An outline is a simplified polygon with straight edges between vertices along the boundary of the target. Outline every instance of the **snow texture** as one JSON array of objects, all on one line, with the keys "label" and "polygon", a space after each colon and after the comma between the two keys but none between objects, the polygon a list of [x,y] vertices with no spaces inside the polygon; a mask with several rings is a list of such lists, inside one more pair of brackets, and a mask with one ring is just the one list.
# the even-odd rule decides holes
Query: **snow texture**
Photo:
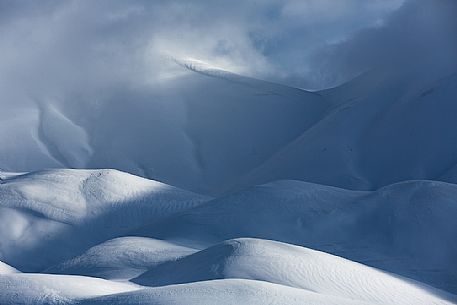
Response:
[{"label": "snow texture", "polygon": [[370,71],[339,87],[317,92],[310,92],[241,76],[195,60],[174,60],[180,73],[156,87],[123,88],[90,96],[68,94],[51,100],[36,100],[9,108],[0,114],[0,156],[0,304],[80,304],[285,304],[446,305],[457,304],[457,200],[457,138],[455,126],[457,75],[434,76],[404,72],[394,74],[385,70]]}]

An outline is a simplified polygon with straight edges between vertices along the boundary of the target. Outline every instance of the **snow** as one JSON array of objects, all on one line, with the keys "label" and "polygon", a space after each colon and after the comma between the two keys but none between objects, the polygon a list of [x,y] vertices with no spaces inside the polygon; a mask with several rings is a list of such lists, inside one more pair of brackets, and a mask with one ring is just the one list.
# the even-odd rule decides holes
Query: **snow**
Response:
[{"label": "snow", "polygon": [[362,75],[351,81],[336,88],[315,92],[310,92],[242,76],[210,66],[197,59],[174,60],[180,76],[149,87],[119,88],[114,91],[63,96],[53,99],[42,99],[7,108],[0,122],[0,138],[4,144],[0,149],[0,168],[12,171],[27,171],[48,168],[115,168],[199,193],[217,195],[276,180],[294,179],[356,190],[374,190],[393,183],[408,180],[427,179],[455,182],[457,144],[455,140],[454,121],[457,74],[426,74],[376,70]]},{"label": "snow", "polygon": [[[21,138],[18,142],[0,147],[0,168],[11,171],[28,171],[46,168],[114,168],[160,181],[199,193],[210,194],[220,193],[229,190],[239,178],[258,166],[316,122],[329,109],[329,104],[318,94],[237,75],[216,69],[180,63],[176,67],[182,71],[182,75],[157,86],[129,88],[119,88],[112,92],[101,91],[89,96],[71,95],[25,103],[30,116],[20,120],[0,120],[0,133],[5,132],[2,143],[9,143],[8,137]],[[31,124],[30,129],[31,136],[18,133]],[[12,114],[20,110],[12,109]]]},{"label": "snow", "polygon": [[383,71],[371,71],[339,87],[317,92],[311,92],[241,76],[195,59],[174,60],[181,74],[150,87],[133,87],[76,95],[69,94],[51,99],[33,100],[9,107],[0,113],[0,235],[0,304],[291,304],[440,305],[457,304],[457,222],[457,146],[455,128],[457,74],[438,78],[427,75],[392,75]]},{"label": "snow", "polygon": [[9,272],[0,274],[0,284],[3,288],[0,294],[0,304],[212,304],[216,303],[227,304],[304,304],[382,304],[401,305],[405,304],[450,305],[457,301],[457,296],[445,292],[420,283],[372,268],[335,256],[318,251],[273,241],[245,238],[229,240],[193,254],[188,254],[183,257],[160,262],[133,281],[148,286],[161,286],[154,289],[127,282],[117,282],[84,276],[41,274]]},{"label": "snow", "polygon": [[1,275],[14,273],[18,272],[17,269],[14,268],[0,261],[0,273]]},{"label": "snow", "polygon": [[[121,236],[132,230],[191,207],[207,200],[207,198],[160,183],[113,170],[49,170],[32,173],[12,176],[3,180],[0,186],[0,259],[13,265],[23,271],[40,271],[65,259],[73,257],[90,247],[109,239]],[[50,253],[45,249],[53,249]]]},{"label": "snow", "polygon": [[382,304],[401,305],[405,304],[450,305],[457,301],[457,297],[448,293],[414,281],[387,273],[325,253],[305,248],[272,241],[256,239],[236,239],[227,241],[204,250],[181,258],[160,263],[134,281],[146,285],[162,286],[155,288],[148,288],[125,282],[116,282],[81,276],[13,273],[0,276],[0,284],[4,287],[0,295],[0,303],[5,304],[92,304],[227,304],[304,304]]},{"label": "snow", "polygon": [[133,304],[137,305],[156,304],[160,305],[164,304],[189,305],[209,305],[218,304],[222,305],[243,304],[261,305],[266,304],[278,305],[287,304],[293,305],[297,304],[324,305],[369,305],[369,303],[362,302],[323,295],[300,289],[259,281],[232,279],[206,281],[180,285],[176,285],[154,288],[148,288],[133,292],[94,298],[81,301],[78,305],[98,305],[113,304],[126,305]]},{"label": "snow", "polygon": [[457,181],[451,170],[456,164],[457,143],[455,140],[453,112],[457,111],[455,100],[457,92],[457,74],[448,75],[439,80],[423,80],[421,76],[405,78],[390,74],[379,74],[374,73],[362,76],[345,85],[319,93],[334,106],[320,121],[289,143],[264,163],[240,179],[239,186],[263,183],[280,179],[294,179],[357,190],[374,190],[393,183],[408,180],[439,180],[453,182]]},{"label": "snow", "polygon": [[[231,281],[214,284],[215,280],[241,279],[275,284],[276,303],[280,304],[302,290],[308,300],[329,304],[357,300],[364,304],[453,304],[455,296],[433,287],[455,292],[457,267],[453,258],[457,255],[453,241],[457,230],[455,224],[457,187],[453,184],[433,181],[412,181],[395,184],[373,192],[348,190],[298,181],[280,181],[254,187],[214,199],[175,188],[165,184],[113,170],[49,170],[31,173],[3,173],[0,188],[1,243],[2,279],[8,289],[0,294],[6,300],[24,287],[45,285],[53,299],[69,302],[122,302],[124,296],[116,295],[89,300],[92,288],[84,288],[94,277],[140,284],[119,289],[147,289],[134,297],[143,300],[170,300],[187,294],[204,296],[206,291],[222,289],[223,299],[229,300],[236,289]],[[101,286],[99,295],[112,295],[119,288],[107,281]],[[41,289],[24,296],[24,304],[42,298]],[[8,265],[23,271],[41,272],[16,274]],[[250,300],[250,291],[235,300]],[[78,294],[72,294],[72,287],[80,287]],[[207,296],[210,303],[217,296]],[[46,273],[62,274],[60,278]],[[165,286],[152,289],[143,286]],[[65,290],[56,283],[65,283]],[[194,285],[205,280],[204,286]],[[177,284],[190,285],[187,289]]]},{"label": "snow", "polygon": [[120,237],[102,243],[89,249],[81,255],[47,269],[46,272],[64,274],[77,274],[117,280],[124,279],[130,279],[142,274],[152,267],[168,261],[172,261],[195,252],[196,250],[190,248],[177,245],[166,241],[142,237]]},{"label": "snow", "polygon": [[112,294],[137,290],[139,287],[135,285],[127,283],[119,283],[95,278],[65,275],[33,274],[29,274],[19,273],[21,274],[0,275],[0,287],[2,287],[0,294],[0,304],[69,304],[76,299]]},{"label": "snow", "polygon": [[[145,285],[156,286],[225,278],[237,278],[257,280],[303,289],[321,294],[353,300],[364,301],[375,304],[439,304],[436,295],[457,299],[452,296],[424,285],[371,268],[328,254],[300,247],[272,241],[253,239],[236,239],[227,241],[204,250],[169,263],[165,263],[156,267],[133,281]],[[179,269],[179,273],[173,272]]]},{"label": "snow", "polygon": [[156,237],[201,245],[207,245],[238,237],[252,237],[275,240],[310,247],[402,275],[439,287],[456,292],[457,266],[454,259],[457,255],[457,249],[452,241],[456,238],[457,227],[454,219],[457,214],[457,185],[442,182],[422,181],[403,182],[386,187],[375,192],[358,192],[297,181],[280,181],[274,183],[253,187],[240,192],[216,199],[141,230],[140,234],[147,235],[151,232]]}]

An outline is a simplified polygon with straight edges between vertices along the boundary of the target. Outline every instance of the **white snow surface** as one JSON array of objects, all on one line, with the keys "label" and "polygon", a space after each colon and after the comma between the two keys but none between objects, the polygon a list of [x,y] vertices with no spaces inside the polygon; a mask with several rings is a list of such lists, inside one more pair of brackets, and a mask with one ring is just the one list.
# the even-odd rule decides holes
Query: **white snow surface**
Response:
[{"label": "white snow surface", "polygon": [[[221,198],[212,199],[160,183],[113,170],[72,170],[68,169],[23,173],[3,173],[0,188],[1,244],[0,304],[215,304],[263,304],[267,301],[276,304],[455,304],[456,270],[455,226],[457,186],[445,182],[413,181],[391,185],[375,192],[347,190],[297,181],[280,181],[250,188]],[[19,291],[27,291],[18,298]]]},{"label": "white snow surface", "polygon": [[456,292],[457,266],[454,259],[457,255],[457,248],[453,241],[457,236],[457,225],[454,219],[457,214],[457,185],[448,183],[428,181],[412,181],[395,184],[373,192],[358,192],[297,181],[279,181],[274,183],[253,187],[240,192],[212,200],[202,205],[140,230],[142,234],[147,235],[153,233],[157,237],[185,242],[191,240],[195,243],[208,245],[228,239],[240,237],[252,237],[276,240],[308,247],[331,253],[372,266],[419,280],[451,291]]},{"label": "white snow surface", "polygon": [[28,171],[46,168],[115,168],[202,194],[219,195],[246,187],[282,179],[294,179],[357,190],[373,190],[399,181],[423,179],[457,182],[457,146],[453,115],[456,111],[457,74],[433,74],[384,71],[372,71],[336,88],[315,92],[306,91],[242,76],[209,66],[197,60],[178,60],[177,65],[177,76],[149,86],[121,88],[58,96],[53,99],[36,97],[31,101],[21,101],[20,106],[9,105],[0,116],[0,168],[11,171]]},{"label": "white snow surface", "polygon": [[372,71],[338,87],[318,92],[311,92],[258,80],[223,71],[199,61],[175,60],[181,73],[150,86],[107,88],[98,92],[68,93],[51,98],[31,97],[0,111],[0,282],[0,304],[221,304],[287,304],[444,305],[457,304],[457,184],[457,147],[455,122],[457,87],[457,75],[392,74],[388,71]]},{"label": "white snow surface", "polygon": [[217,304],[224,305],[245,304],[262,305],[266,304],[277,305],[289,304],[292,305],[300,305],[304,304],[311,305],[369,305],[369,303],[323,295],[305,290],[293,288],[261,281],[257,281],[236,279],[225,279],[221,280],[205,281],[179,285],[172,285],[163,287],[142,289],[138,291],[88,299],[82,301],[77,305],[128,305],[132,304],[139,305],[155,304],[162,305],[170,304],[181,305],[212,305]]},{"label": "white snow surface", "polygon": [[0,287],[2,287],[0,294],[0,304],[68,304],[77,299],[133,291],[141,288],[139,286],[129,283],[114,282],[96,278],[66,275],[37,274],[27,273],[17,273],[19,274],[0,275]]},{"label": "white snow surface", "polygon": [[0,274],[9,274],[18,272],[18,270],[0,261]]},{"label": "white snow surface", "polygon": [[0,186],[0,260],[10,263],[22,271],[40,271],[65,259],[73,257],[88,248],[109,239],[121,236],[132,230],[153,222],[206,201],[206,197],[172,187],[159,182],[149,180],[114,170],[49,170],[31,173],[14,175],[5,175]]},{"label": "white snow surface", "polygon": [[91,248],[82,254],[76,257],[48,269],[45,272],[64,274],[78,274],[118,280],[121,279],[130,279],[142,274],[150,268],[168,261],[172,261],[195,252],[197,250],[177,245],[166,241],[142,237],[120,237],[102,243]]},{"label": "white snow surface", "polygon": [[321,294],[378,304],[421,304],[428,305],[441,303],[435,295],[440,295],[457,300],[452,296],[406,279],[397,277],[378,270],[331,255],[301,247],[271,241],[254,239],[236,239],[226,241],[197,253],[180,259],[175,262],[165,263],[156,267],[134,280],[138,284],[158,286],[224,278],[241,278],[257,280],[303,289]]}]

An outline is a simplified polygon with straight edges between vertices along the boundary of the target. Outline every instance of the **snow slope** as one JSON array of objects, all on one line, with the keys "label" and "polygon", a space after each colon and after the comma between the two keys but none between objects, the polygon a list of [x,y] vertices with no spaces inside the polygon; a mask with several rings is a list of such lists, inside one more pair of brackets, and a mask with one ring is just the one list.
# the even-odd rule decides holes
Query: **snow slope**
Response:
[{"label": "snow slope", "polygon": [[[0,168],[12,171],[29,171],[52,167],[75,168],[115,168],[201,193],[218,193],[228,190],[240,177],[261,164],[277,151],[315,123],[327,110],[329,105],[320,95],[297,89],[236,75],[223,71],[212,70],[208,71],[180,62],[176,65],[181,72],[175,77],[162,83],[132,88],[124,87],[101,89],[96,92],[71,93],[51,99],[36,97],[34,101],[23,102],[29,114],[26,118],[19,120],[0,120],[0,142],[9,143],[8,138],[22,138],[0,148]],[[12,108],[11,113],[24,113],[23,109]],[[2,137],[1,130],[8,130]],[[27,133],[23,132],[24,126],[28,128]]]},{"label": "snow slope", "polygon": [[456,181],[457,148],[453,114],[456,110],[457,74],[423,73],[416,71],[396,71],[374,70],[338,87],[314,93],[245,77],[199,64],[178,61],[176,69],[180,71],[174,77],[149,86],[106,88],[97,92],[69,93],[52,99],[37,97],[7,108],[5,114],[0,115],[0,141],[9,144],[0,146],[0,168],[12,171],[27,171],[53,167],[74,168],[115,168],[163,182],[199,193],[218,195],[245,187],[282,179],[294,179],[357,190],[372,190],[400,181],[418,179]]},{"label": "snow slope", "polygon": [[323,295],[304,290],[258,281],[234,279],[208,281],[154,288],[149,288],[133,292],[100,297],[84,300],[76,304],[83,305],[102,305],[100,304],[126,305],[133,304],[138,305],[155,304],[162,305],[166,304],[187,305],[208,305],[219,304],[223,305],[242,304],[250,304],[259,305],[268,304],[277,305],[288,304],[293,305],[297,304],[324,305],[369,305],[369,303],[362,302]]},{"label": "snow slope", "polygon": [[426,181],[413,181],[396,184],[383,188],[375,192],[357,192],[296,181],[281,181],[251,188],[225,197],[212,200],[202,205],[178,214],[154,225],[141,229],[136,233],[147,236],[152,232],[155,237],[197,244],[210,244],[237,237],[252,237],[276,240],[305,246],[331,253],[372,266],[400,274],[452,291],[457,292],[457,265],[454,258],[457,257],[457,248],[453,241],[457,236],[457,226],[454,220],[457,214],[457,186],[449,183]]},{"label": "snow slope", "polygon": [[454,114],[457,110],[455,99],[457,95],[457,74],[448,75],[440,79],[426,79],[422,76],[398,75],[391,73],[375,71],[359,77],[348,83],[336,88],[320,92],[324,99],[336,106],[312,128],[305,131],[260,166],[243,177],[239,185],[251,185],[281,179],[294,179],[358,190],[373,190],[399,181],[424,179],[456,182],[455,169],[457,150]]},{"label": "snow slope", "polygon": [[457,298],[434,289],[406,279],[397,277],[338,257],[296,246],[271,241],[254,239],[237,239],[226,241],[197,253],[185,257],[173,262],[164,263],[154,268],[133,281],[140,284],[152,286],[158,286],[225,278],[240,278],[258,280],[298,288],[326,295],[377,304],[438,304],[436,295],[451,298],[456,302]]},{"label": "snow slope", "polygon": [[[180,73],[160,83],[149,86],[106,88],[97,92],[69,93],[51,98],[31,97],[0,111],[0,169],[0,208],[0,304],[393,304],[457,304],[456,297],[446,292],[457,293],[457,200],[457,147],[455,122],[457,87],[457,75],[431,75],[372,71],[336,88],[312,93],[186,62],[177,62]],[[87,170],[70,168],[117,168],[140,176],[109,169]]]},{"label": "snow slope", "polygon": [[68,304],[72,303],[74,299],[91,297],[138,290],[139,286],[128,283],[122,283],[87,277],[63,275],[35,274],[16,273],[18,274],[0,275],[0,287],[2,287],[0,294],[0,304],[37,304]]},{"label": "snow slope", "polygon": [[[446,292],[325,253],[305,248],[272,241],[256,239],[237,239],[227,241],[204,250],[173,261],[162,262],[134,281],[147,285],[166,285],[158,288],[148,288],[125,282],[116,282],[83,276],[13,273],[0,275],[0,283],[3,288],[0,294],[0,304],[194,304],[327,304],[366,304],[407,305],[411,304],[442,305],[456,304],[457,297]],[[174,283],[183,283],[179,285],[168,285]]]},{"label": "snow slope", "polygon": [[[0,188],[0,251],[1,257],[0,304],[210,304],[263,303],[267,300],[273,304],[415,304],[455,304],[456,296],[433,287],[455,292],[457,268],[455,261],[457,249],[453,243],[457,229],[455,224],[457,185],[442,182],[414,181],[395,184],[373,192],[347,190],[297,181],[282,181],[254,187],[223,197],[212,199],[160,183],[113,170],[71,170],[67,169],[24,173],[2,173]],[[290,244],[296,244],[324,251],[328,254]],[[24,271],[42,273],[19,273],[9,265]]]},{"label": "snow slope", "polygon": [[16,269],[0,261],[0,274],[4,275],[5,274],[9,274],[19,272]]},{"label": "snow slope", "polygon": [[64,274],[77,274],[118,280],[121,279],[130,279],[143,273],[154,266],[168,261],[172,261],[195,252],[196,250],[186,247],[181,246],[165,241],[141,237],[119,237],[95,246],[78,256],[48,269],[44,272]]},{"label": "snow slope", "polygon": [[152,223],[160,218],[189,208],[206,200],[204,197],[160,183],[113,170],[51,170],[25,174],[5,175],[0,185],[0,259],[13,265],[23,271],[40,271],[61,261],[65,258],[70,258],[99,243],[125,234],[131,230]]}]

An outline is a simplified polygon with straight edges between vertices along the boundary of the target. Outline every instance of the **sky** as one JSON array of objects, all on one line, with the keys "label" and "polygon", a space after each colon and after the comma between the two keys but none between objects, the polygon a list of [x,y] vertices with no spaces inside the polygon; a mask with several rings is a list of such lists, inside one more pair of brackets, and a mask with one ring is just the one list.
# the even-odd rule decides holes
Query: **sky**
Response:
[{"label": "sky", "polygon": [[427,62],[448,66],[456,63],[457,0],[270,0],[234,1],[176,0],[167,1],[73,0],[44,0],[40,1],[0,0],[0,104],[14,99],[17,92],[46,95],[61,90],[92,90],[117,84],[128,86],[139,86],[169,79],[175,73],[172,59],[199,60],[218,68],[241,74],[310,90],[317,90],[337,86],[370,69],[388,64]]}]

